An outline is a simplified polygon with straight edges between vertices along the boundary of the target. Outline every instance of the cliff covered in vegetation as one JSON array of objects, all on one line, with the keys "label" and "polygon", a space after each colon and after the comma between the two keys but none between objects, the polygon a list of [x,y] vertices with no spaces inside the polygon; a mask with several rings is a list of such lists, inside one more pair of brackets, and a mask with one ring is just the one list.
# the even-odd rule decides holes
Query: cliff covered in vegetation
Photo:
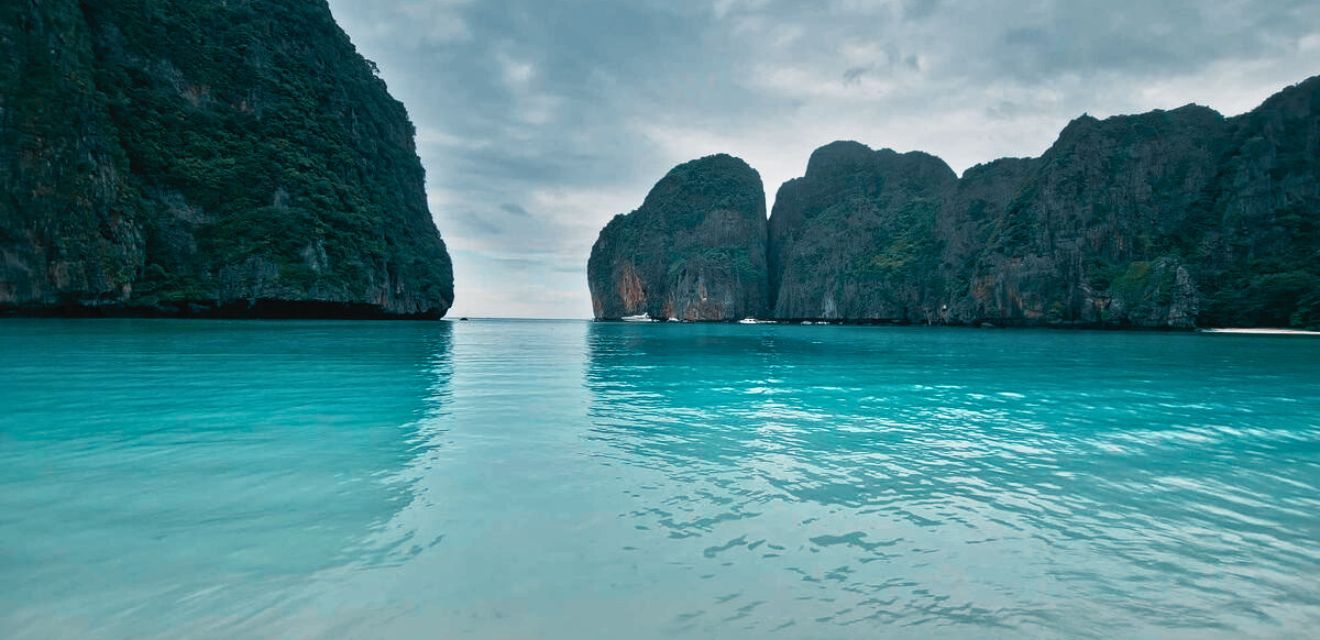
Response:
[{"label": "cliff covered in vegetation", "polygon": [[[918,152],[874,151],[856,142],[836,142],[815,151],[804,175],[781,186],[767,228],[767,319],[857,322],[1171,328],[1206,326],[1317,327],[1320,323],[1320,77],[1283,90],[1251,112],[1230,119],[1199,105],[1102,120],[1084,116],[1070,123],[1041,158],[1000,160],[968,169],[960,178],[940,159]],[[674,247],[660,229],[645,242]]]},{"label": "cliff covered in vegetation", "polygon": [[406,112],[335,23],[324,0],[123,0],[89,3],[72,0],[19,0],[0,7],[0,250],[0,310],[27,312],[386,317],[441,317],[453,302],[452,273],[448,254],[428,211],[423,175]]},{"label": "cliff covered in vegetation", "polygon": [[652,318],[698,321],[734,320],[764,313],[767,295],[765,252],[766,222],[764,191],[759,174],[738,158],[718,154],[676,166],[650,191],[641,207],[632,213],[616,216],[601,233],[592,250],[587,270],[596,318],[613,319],[642,315]]}]

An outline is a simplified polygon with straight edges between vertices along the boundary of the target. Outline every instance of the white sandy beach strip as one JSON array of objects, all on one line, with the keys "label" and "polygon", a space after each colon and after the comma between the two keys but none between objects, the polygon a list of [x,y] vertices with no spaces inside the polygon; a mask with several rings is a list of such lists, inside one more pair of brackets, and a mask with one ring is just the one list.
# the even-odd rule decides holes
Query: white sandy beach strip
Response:
[{"label": "white sandy beach strip", "polygon": [[1257,335],[1291,335],[1320,336],[1320,331],[1295,330],[1291,329],[1255,328],[1218,328],[1214,329],[1205,329],[1199,330],[1203,333],[1240,334]]}]

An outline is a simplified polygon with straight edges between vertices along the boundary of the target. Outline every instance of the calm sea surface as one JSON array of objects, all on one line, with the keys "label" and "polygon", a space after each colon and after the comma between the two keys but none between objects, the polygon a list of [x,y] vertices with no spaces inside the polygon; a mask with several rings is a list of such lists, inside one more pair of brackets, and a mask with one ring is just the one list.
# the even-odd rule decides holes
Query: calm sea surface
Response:
[{"label": "calm sea surface", "polygon": [[0,320],[0,638],[1301,638],[1320,633],[1320,339],[1296,337],[861,327],[595,324],[584,322],[489,321],[422,323]]}]

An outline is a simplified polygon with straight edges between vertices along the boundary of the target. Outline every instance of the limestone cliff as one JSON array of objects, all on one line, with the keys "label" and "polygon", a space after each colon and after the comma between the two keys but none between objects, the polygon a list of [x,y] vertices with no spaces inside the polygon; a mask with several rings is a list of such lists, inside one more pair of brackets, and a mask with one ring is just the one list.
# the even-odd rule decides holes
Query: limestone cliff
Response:
[{"label": "limestone cliff", "polygon": [[936,157],[872,150],[856,143],[833,143],[814,153],[805,176],[782,186],[769,222],[769,277],[775,318],[870,322],[1179,328],[1199,326],[1317,326],[1320,318],[1320,77],[1280,92],[1254,111],[1231,119],[1200,106],[1099,120],[1084,116],[1068,125],[1042,158],[1001,160],[971,168],[958,180]]},{"label": "limestone cliff", "polygon": [[[1194,247],[1188,243],[1187,230],[1205,222],[1205,193],[1214,180],[1224,118],[1204,107],[1186,107],[1178,110],[1096,120],[1087,116],[1074,121],[1025,175],[1005,176],[1010,199],[996,203],[999,211],[970,252],[945,254],[960,267],[945,270],[954,286],[945,298],[953,312],[945,319],[958,322],[988,321],[1003,324],[1065,324],[1188,327],[1195,321],[1198,295],[1185,266]],[[961,183],[943,210],[949,228],[964,228],[975,209]]]},{"label": "limestone cliff", "polygon": [[440,317],[453,301],[451,262],[427,208],[423,176],[407,114],[333,20],[324,0],[122,0],[90,3],[73,0],[17,0],[0,8],[0,189],[0,311],[80,313]]},{"label": "limestone cliff", "polygon": [[954,172],[940,159],[921,153],[899,154],[889,150],[874,151],[856,142],[837,142],[813,152],[805,177],[785,183],[779,191],[769,225],[770,282],[773,292],[773,316],[780,319],[860,320],[874,318],[915,319],[922,314],[920,307],[943,289],[938,279],[933,277],[937,254],[935,228],[942,194],[958,180]]},{"label": "limestone cliff", "polygon": [[[643,314],[658,318],[723,320],[753,315],[781,320],[1189,329],[1198,326],[1320,327],[1320,76],[1285,89],[1249,113],[1229,119],[1200,105],[1100,120],[1085,115],[1069,124],[1041,158],[1000,160],[970,168],[960,178],[940,159],[920,152],[875,151],[856,142],[834,142],[812,153],[805,175],[782,185],[766,228],[764,264],[756,254],[760,221],[759,179],[710,178],[721,168],[754,178],[755,172],[725,155],[682,166],[660,183],[641,210],[611,221],[594,247],[588,274],[597,319]],[[747,203],[710,224],[708,218],[727,201]],[[763,267],[765,289],[755,280]]]},{"label": "limestone cliff", "polygon": [[739,159],[726,155],[715,155],[686,163],[671,170],[650,192],[640,208],[628,214],[617,216],[603,229],[592,250],[588,266],[588,278],[596,319],[615,319],[642,314],[654,319],[676,319],[694,321],[724,321],[765,315],[767,299],[766,260],[766,221],[764,191],[759,174]]},{"label": "limestone cliff", "polygon": [[1288,326],[1320,328],[1320,77],[1315,77],[1277,93],[1251,112],[1229,120],[1229,131],[1213,187],[1204,194],[1207,221],[1189,233],[1200,239],[1195,256],[1198,268],[1197,276],[1207,294],[1203,323],[1221,326]]}]

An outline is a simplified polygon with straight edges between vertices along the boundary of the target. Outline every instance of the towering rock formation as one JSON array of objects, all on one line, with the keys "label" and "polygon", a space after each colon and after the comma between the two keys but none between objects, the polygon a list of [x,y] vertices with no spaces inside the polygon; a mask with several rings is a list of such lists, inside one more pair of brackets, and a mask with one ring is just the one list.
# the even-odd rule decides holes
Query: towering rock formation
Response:
[{"label": "towering rock formation", "polygon": [[1229,133],[1213,187],[1205,194],[1210,220],[1201,231],[1203,237],[1196,258],[1199,263],[1198,277],[1207,295],[1203,323],[1220,326],[1308,326],[1320,329],[1320,75],[1277,93],[1251,112],[1229,120]]},{"label": "towering rock formation", "polygon": [[60,2],[7,2],[0,6],[0,306],[48,305],[71,299],[91,304],[127,300],[143,260],[144,240],[135,205],[127,201],[127,160],[114,132],[105,96],[98,90],[92,31],[75,0]]},{"label": "towering rock formation", "polygon": [[[1275,326],[1320,327],[1320,80],[1320,76],[1281,91],[1252,112],[1230,119],[1199,105],[1102,120],[1084,116],[1070,123],[1041,158],[1000,160],[968,169],[960,179],[933,155],[872,150],[855,142],[833,142],[812,154],[805,176],[783,184],[768,223],[767,256],[770,317],[782,320],[956,324],[1186,328],[1197,326]],[[660,223],[645,224],[625,218],[611,223],[596,246],[614,270],[607,279],[593,252],[592,287],[598,318],[652,311],[655,276],[636,277],[614,242],[621,236],[643,256],[669,250],[667,264],[681,264],[703,254],[701,240]]]},{"label": "towering rock formation", "polygon": [[1052,147],[1039,159],[1006,159],[971,168],[958,180],[937,159],[917,153],[874,152],[856,143],[833,143],[813,153],[806,176],[783,185],[769,223],[769,259],[774,318],[871,322],[1182,328],[1197,326],[1316,326],[1320,317],[1320,77],[1281,91],[1253,112],[1229,119],[1199,106],[1098,120],[1085,116],[1069,124]]},{"label": "towering rock formation", "polygon": [[767,290],[765,254],[766,223],[764,190],[758,173],[741,160],[727,155],[714,155],[675,167],[651,190],[639,210],[616,216],[601,232],[589,258],[588,277],[596,319],[618,319],[639,314],[654,318],[699,321],[722,321],[761,316],[766,312]]},{"label": "towering rock formation", "polygon": [[769,258],[774,318],[788,319],[865,320],[875,318],[917,320],[926,301],[941,292],[940,282],[933,277],[937,259],[935,227],[942,194],[957,182],[957,176],[942,160],[923,153],[898,154],[890,150],[874,151],[856,142],[836,142],[817,150],[810,159],[805,177],[785,183],[779,190],[769,226]]},{"label": "towering rock formation", "polygon": [[423,175],[407,114],[333,20],[324,0],[122,0],[99,2],[17,0],[0,10],[0,201],[0,310],[188,314],[440,317],[453,302],[451,262],[427,209]]},{"label": "towering rock formation", "polygon": [[[1198,314],[1198,294],[1185,264],[1193,250],[1186,232],[1206,222],[1205,193],[1213,181],[1225,119],[1209,109],[1191,106],[1172,111],[1098,120],[1084,116],[1068,125],[1055,144],[1023,174],[1002,176],[1001,194],[1012,193],[1008,200],[988,201],[998,212],[968,253],[946,252],[946,276],[958,286],[947,291],[948,320],[963,322],[986,320],[1003,324],[1128,324],[1146,327],[1190,327]],[[946,229],[965,229],[982,210],[967,195],[972,186],[960,184],[945,205]],[[970,170],[968,184],[986,177]]]},{"label": "towering rock formation", "polygon": [[[1190,325],[1197,313],[1197,294],[1175,244],[1183,240],[1182,230],[1205,219],[1203,193],[1214,178],[1218,145],[1215,132],[1224,129],[1224,119],[1206,108],[1191,108],[1097,121],[1086,116],[1071,123],[1043,158],[1032,160],[1007,159],[969,169],[961,181],[939,160],[923,154],[871,150],[855,143],[834,143],[815,152],[805,177],[785,184],[770,220],[772,278],[780,277],[775,317],[930,323],[1079,324]],[[845,148],[867,162],[847,164],[821,162]],[[815,211],[815,215],[802,215],[802,192]],[[812,239],[811,251],[801,249],[803,236]]]}]

